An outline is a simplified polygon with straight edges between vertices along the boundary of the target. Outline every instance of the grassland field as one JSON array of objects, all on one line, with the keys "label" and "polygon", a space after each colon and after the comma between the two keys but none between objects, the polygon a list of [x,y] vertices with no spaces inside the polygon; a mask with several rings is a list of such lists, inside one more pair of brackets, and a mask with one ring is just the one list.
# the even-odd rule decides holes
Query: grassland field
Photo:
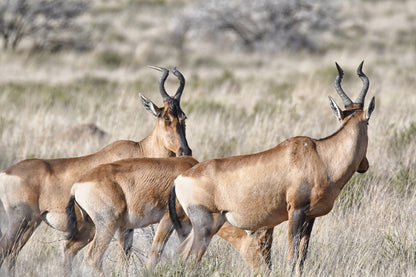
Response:
[{"label": "grassland field", "polygon": [[[372,96],[376,96],[376,107],[369,124],[369,143],[367,156],[370,163],[370,171],[361,175],[356,173],[343,190],[330,214],[316,220],[305,265],[305,276],[416,276],[416,11],[416,2],[409,0],[397,1],[391,0],[343,1],[339,12],[345,18],[338,33],[324,36],[320,52],[283,50],[269,53],[243,51],[201,39],[189,40],[182,52],[176,49],[165,39],[172,19],[183,6],[185,1],[102,1],[93,1],[91,14],[82,19],[92,26],[92,35],[97,42],[93,50],[86,52],[30,53],[24,47],[16,51],[0,51],[0,170],[24,159],[68,157],[89,154],[118,139],[142,140],[152,129],[156,120],[141,106],[139,92],[161,106],[162,102],[158,89],[159,72],[146,68],[148,64],[171,68],[176,65],[188,80],[182,98],[182,108],[187,115],[187,139],[196,159],[202,160],[257,152],[271,148],[289,137],[304,135],[316,138],[326,137],[337,129],[338,123],[329,106],[328,95],[342,103],[332,86],[336,75],[335,60],[346,71],[342,87],[354,100],[363,85],[354,72],[361,60],[365,60],[364,71],[371,79],[366,105]],[[200,265],[192,265],[180,260],[174,252],[178,242],[174,234],[169,242],[160,263],[151,275],[143,268],[154,230],[153,226],[135,231],[134,251],[127,270],[118,264],[115,242],[111,244],[104,261],[106,276],[249,276],[256,274],[245,266],[237,251],[220,239],[214,239]],[[63,234],[42,223],[20,254],[16,268],[16,276],[57,276],[62,273],[61,262]],[[287,222],[275,227],[272,254],[273,269],[266,276],[285,276],[285,260],[287,245]],[[87,247],[75,259],[73,276],[83,276],[88,272],[84,260]],[[172,75],[166,83],[167,90],[173,94],[179,83]],[[87,128],[78,128],[83,124],[93,124],[106,133],[94,132]],[[2,232],[7,227],[7,221],[1,212],[0,224]],[[0,276],[8,276],[3,267]]]}]

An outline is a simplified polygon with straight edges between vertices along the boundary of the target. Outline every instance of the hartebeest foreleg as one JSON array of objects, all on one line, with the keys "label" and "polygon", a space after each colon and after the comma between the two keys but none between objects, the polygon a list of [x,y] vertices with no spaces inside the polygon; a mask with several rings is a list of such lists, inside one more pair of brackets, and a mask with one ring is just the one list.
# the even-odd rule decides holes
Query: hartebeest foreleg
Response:
[{"label": "hartebeest foreleg", "polygon": [[118,251],[119,261],[123,261],[127,262],[131,253],[133,242],[134,229],[130,229],[120,228],[117,231],[118,242],[121,247],[118,248]]},{"label": "hartebeest foreleg", "polygon": [[[160,256],[163,251],[166,244],[173,231],[173,225],[168,212],[166,212],[160,221],[158,225],[148,257],[146,263],[146,267],[150,272],[159,261]],[[192,228],[191,222],[190,222],[189,218],[185,217],[182,209],[180,207],[181,218],[181,222],[183,229],[183,234],[178,234],[178,238],[182,243],[190,232]]]},{"label": "hartebeest foreleg", "polygon": [[157,264],[161,254],[169,238],[173,231],[173,225],[171,221],[168,213],[166,213],[158,224],[152,246],[148,256],[148,258],[146,262],[146,268],[150,270]]},{"label": "hartebeest foreleg", "polygon": [[311,218],[313,219],[306,220],[303,226],[302,231],[302,235],[299,248],[299,255],[297,265],[298,270],[299,268],[299,273],[301,273],[303,269],[303,265],[307,255],[307,252],[309,244],[310,237],[315,219],[316,218]]},{"label": "hartebeest foreleg", "polygon": [[292,211],[289,211],[288,250],[287,257],[288,261],[289,271],[292,273],[296,272],[297,277],[301,275],[303,265],[306,255],[310,237],[312,230],[314,222],[314,218],[310,219],[307,219],[305,209],[296,209]]},{"label": "hartebeest foreleg", "polygon": [[[273,239],[273,234],[274,228],[263,228],[258,230],[251,235],[255,238],[252,239],[253,243],[258,243],[257,247],[261,248],[259,249],[255,249],[251,255],[250,257],[252,261],[256,261],[255,256],[258,256],[258,253],[261,253],[261,257],[257,258],[258,263],[259,264],[255,266],[266,264],[270,270],[271,268],[271,250]],[[242,256],[246,258],[246,254]]]},{"label": "hartebeest foreleg", "polygon": [[242,258],[246,263],[249,267],[254,268],[266,267],[270,269],[271,267],[271,248],[273,240],[273,228],[262,228],[256,231],[249,234],[245,231],[241,229],[237,229],[229,223],[227,221],[220,230],[215,234],[226,240],[239,252]]},{"label": "hartebeest foreleg", "polygon": [[295,271],[296,263],[299,251],[300,241],[301,239],[302,227],[305,222],[306,218],[306,213],[301,209],[295,209],[289,211],[288,235],[288,247],[287,258],[288,264],[287,262],[289,272],[292,273]]}]

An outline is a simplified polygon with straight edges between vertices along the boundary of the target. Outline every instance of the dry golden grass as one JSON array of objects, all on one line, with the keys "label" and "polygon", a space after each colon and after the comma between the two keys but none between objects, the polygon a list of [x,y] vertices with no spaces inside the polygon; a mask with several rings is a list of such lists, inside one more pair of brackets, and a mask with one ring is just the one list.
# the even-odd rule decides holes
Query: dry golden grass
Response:
[{"label": "dry golden grass", "polygon": [[[331,95],[339,102],[332,84],[336,73],[334,61],[338,61],[346,73],[342,87],[354,98],[362,87],[354,72],[360,61],[365,60],[364,70],[370,78],[370,88],[367,98],[376,96],[376,108],[370,121],[368,155],[370,170],[364,175],[356,174],[344,189],[330,214],[316,220],[305,266],[305,276],[416,276],[416,93],[416,4],[412,1],[380,1],[354,1],[342,4],[341,13],[347,18],[342,24],[341,33],[325,37],[325,49],[318,53],[284,51],[271,54],[237,52],[227,48],[218,49],[207,41],[189,41],[183,56],[164,39],[170,18],[174,16],[184,1],[170,1],[158,4],[123,2],[119,6],[110,1],[96,3],[93,17],[85,19],[95,23],[94,36],[101,38],[95,50],[88,53],[28,54],[23,50],[17,53],[0,52],[0,168],[4,169],[18,161],[30,157],[53,158],[88,154],[117,139],[141,140],[152,128],[155,120],[140,105],[138,95],[139,91],[161,105],[157,84],[159,73],[145,67],[147,63],[170,67],[177,65],[187,78],[187,86],[183,95],[183,110],[188,114],[187,137],[195,157],[199,160],[256,152],[267,149],[292,136],[303,135],[319,138],[329,135],[339,126],[329,108],[327,96]],[[215,239],[200,265],[191,265],[179,260],[174,254],[177,238],[172,238],[154,275],[161,276],[196,276],[205,275],[248,276],[255,273],[245,268],[237,252],[223,241]],[[22,251],[17,263],[17,276],[55,276],[61,273],[61,251],[63,234],[42,224]],[[114,243],[103,261],[107,276],[148,276],[142,264],[150,247],[152,229],[136,230],[133,256],[127,274],[117,262]],[[285,276],[285,258],[287,239],[287,223],[275,227],[271,276]],[[58,139],[71,127],[92,122],[108,134],[102,138],[92,136],[81,141]],[[74,276],[83,276],[89,271],[83,260],[84,250],[76,258]],[[170,77],[166,87],[172,92],[176,89],[177,79]],[[8,221],[1,216],[1,231],[5,230]],[[0,269],[0,275],[6,275],[5,269]]]}]

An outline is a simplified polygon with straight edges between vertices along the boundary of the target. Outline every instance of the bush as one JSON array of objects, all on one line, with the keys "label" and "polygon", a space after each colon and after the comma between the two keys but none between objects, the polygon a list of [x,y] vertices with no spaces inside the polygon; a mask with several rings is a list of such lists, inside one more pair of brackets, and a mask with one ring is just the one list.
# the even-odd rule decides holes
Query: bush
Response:
[{"label": "bush", "polygon": [[2,36],[4,49],[16,49],[24,38],[31,39],[34,49],[41,50],[57,51],[63,48],[74,48],[78,50],[84,50],[89,48],[88,36],[85,31],[83,26],[75,24],[75,19],[86,12],[88,5],[85,0],[7,0],[0,3],[0,35]]},{"label": "bush", "polygon": [[336,26],[334,3],[327,0],[312,1],[308,0],[264,0],[256,1],[234,0],[227,1],[217,0],[209,0],[207,1],[198,1],[185,7],[178,19],[172,34],[173,43],[179,48],[183,48],[185,40],[188,35],[211,35],[222,41],[230,34],[244,49],[261,50],[270,50],[288,48],[296,50],[301,49],[314,49],[316,45],[314,38],[318,33]]}]

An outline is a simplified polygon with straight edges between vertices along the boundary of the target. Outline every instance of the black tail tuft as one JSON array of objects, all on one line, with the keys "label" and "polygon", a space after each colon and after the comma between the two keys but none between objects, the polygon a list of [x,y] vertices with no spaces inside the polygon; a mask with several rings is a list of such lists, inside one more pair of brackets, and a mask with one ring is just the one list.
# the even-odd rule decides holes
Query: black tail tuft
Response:
[{"label": "black tail tuft", "polygon": [[67,216],[67,229],[68,233],[66,239],[70,240],[74,239],[78,232],[77,219],[76,220],[75,207],[75,196],[73,195],[72,194],[68,203],[65,211]]},{"label": "black tail tuft", "polygon": [[180,237],[185,237],[186,235],[183,229],[182,230],[182,225],[178,217],[176,210],[176,197],[175,186],[173,185],[169,196],[169,200],[168,204],[169,208],[169,215],[174,227],[176,231]]}]

